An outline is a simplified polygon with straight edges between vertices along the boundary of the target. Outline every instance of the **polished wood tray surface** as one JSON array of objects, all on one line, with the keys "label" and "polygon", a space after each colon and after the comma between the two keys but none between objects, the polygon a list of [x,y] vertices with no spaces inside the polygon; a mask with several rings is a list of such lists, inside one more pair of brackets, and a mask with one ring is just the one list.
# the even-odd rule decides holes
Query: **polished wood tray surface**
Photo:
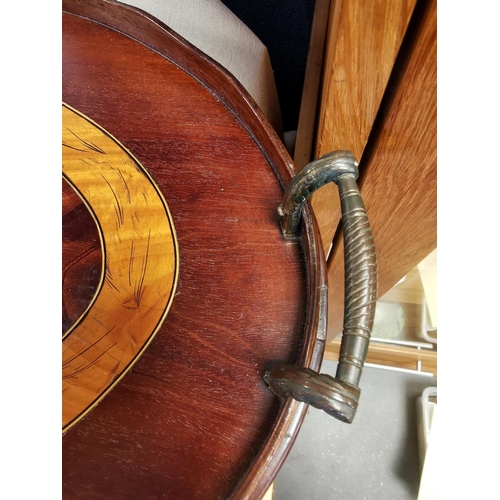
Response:
[{"label": "polished wood tray surface", "polygon": [[[90,170],[96,181],[74,181],[63,161],[63,360],[67,362],[63,371],[63,498],[161,498],[190,499],[259,498],[271,482],[287,454],[306,411],[306,405],[272,395],[263,379],[264,371],[278,361],[317,368],[323,350],[316,339],[320,289],[324,286],[325,276],[317,229],[307,208],[302,240],[286,241],[281,234],[277,207],[294,172],[289,156],[254,102],[231,76],[165,26],[136,9],[108,1],[64,1],[63,6],[63,109],[92,124],[123,151],[108,166],[112,175],[125,177],[124,186],[139,186],[125,176],[142,169],[147,182],[131,195],[151,199],[157,189],[158,206],[152,212],[136,213],[136,229],[130,213],[128,230],[120,233],[127,220],[127,204],[110,198],[118,190],[108,189],[101,170]],[[75,159],[77,176],[100,154],[101,143],[80,137],[93,152]],[[112,324],[91,328],[107,312]],[[135,276],[130,274],[130,245],[134,245]],[[153,262],[163,272],[160,285],[154,278]],[[118,301],[112,287],[119,288],[120,274],[124,291]],[[124,188],[121,201],[128,197]]]}]

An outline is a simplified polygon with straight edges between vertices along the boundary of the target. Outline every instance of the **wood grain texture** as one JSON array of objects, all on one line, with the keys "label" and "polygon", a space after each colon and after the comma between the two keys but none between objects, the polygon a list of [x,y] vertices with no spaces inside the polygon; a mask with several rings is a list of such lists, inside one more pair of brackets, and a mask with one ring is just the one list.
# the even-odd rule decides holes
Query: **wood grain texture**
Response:
[{"label": "wood grain texture", "polygon": [[[384,101],[377,127],[370,149],[363,157],[363,176],[361,180],[361,191],[370,220],[377,254],[379,278],[379,297],[383,295],[432,251],[437,245],[437,189],[436,174],[437,164],[436,119],[437,77],[436,2],[419,3],[410,27],[411,31],[404,44],[398,72],[390,81],[390,91]],[[336,337],[342,330],[343,302],[343,244],[340,238],[329,260],[329,287],[330,292],[328,330],[329,339]]]},{"label": "wood grain texture", "polygon": [[[397,346],[379,343],[372,343],[369,348],[366,361],[368,363],[397,368],[413,370],[417,370],[418,363],[420,363],[420,370],[437,376],[437,351],[424,349],[419,350],[413,347]],[[340,349],[340,339],[336,339],[326,345],[324,359],[334,361],[338,361]]]},{"label": "wood grain texture", "polygon": [[[314,154],[314,158],[318,158],[329,152],[340,149],[352,151],[357,159],[361,159],[402,41],[415,5],[416,0],[377,0],[370,2],[360,2],[353,0],[332,0],[323,79],[321,102],[317,126],[317,136]],[[340,220],[340,206],[335,186],[329,185],[313,195],[311,203],[319,224],[325,252],[327,254]]]},{"label": "wood grain texture", "polygon": [[[179,241],[180,269],[178,289],[168,316],[140,361],[97,407],[63,437],[63,498],[174,498],[179,499],[260,498],[268,488],[288,452],[308,408],[302,403],[280,400],[266,388],[262,375],[270,363],[280,361],[318,368],[325,342],[316,338],[320,292],[327,277],[318,234],[311,212],[306,210],[302,244],[282,239],[277,209],[294,169],[284,148],[253,101],[233,79],[209,59],[150,16],[111,1],[63,1],[63,23],[63,100],[111,133],[142,163],[168,201]],[[86,20],[90,16],[100,24]]]},{"label": "wood grain texture", "polygon": [[145,170],[116,139],[73,109],[63,104],[62,111],[62,170],[67,181],[78,190],[95,217],[105,255],[101,282],[96,296],[86,313],[63,337],[62,350],[62,424],[64,433],[74,425],[113,388],[126,371],[130,369],[155,335],[165,318],[172,302],[178,277],[178,250],[172,219],[164,198]]}]

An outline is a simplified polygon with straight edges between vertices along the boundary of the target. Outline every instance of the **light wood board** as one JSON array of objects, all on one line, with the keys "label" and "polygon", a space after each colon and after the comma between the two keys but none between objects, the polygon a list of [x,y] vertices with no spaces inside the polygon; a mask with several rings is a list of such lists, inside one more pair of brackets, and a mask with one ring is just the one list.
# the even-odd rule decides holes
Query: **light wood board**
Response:
[{"label": "light wood board", "polygon": [[[365,159],[361,191],[372,228],[378,262],[379,298],[383,295],[432,251],[437,247],[437,45],[436,1],[422,4],[423,8],[416,20],[412,37],[405,46],[405,59],[396,78],[392,82],[391,93],[385,101],[376,136],[373,141],[369,155]],[[343,288],[344,272],[343,243],[340,237],[328,261],[329,303],[328,338],[333,339],[341,332],[343,316]]]}]

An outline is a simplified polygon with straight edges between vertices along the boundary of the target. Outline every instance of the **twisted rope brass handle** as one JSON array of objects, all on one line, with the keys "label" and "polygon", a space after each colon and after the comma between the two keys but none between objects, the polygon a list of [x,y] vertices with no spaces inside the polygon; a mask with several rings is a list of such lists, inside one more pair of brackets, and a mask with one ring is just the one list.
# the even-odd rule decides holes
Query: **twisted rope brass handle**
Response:
[{"label": "twisted rope brass handle", "polygon": [[336,151],[312,162],[293,178],[285,194],[283,203],[278,209],[282,219],[282,230],[285,238],[298,238],[302,208],[308,196],[328,182],[336,182],[340,195],[344,236],[345,284],[344,322],[338,368],[335,378],[325,374],[320,374],[312,370],[292,365],[278,365],[265,375],[265,380],[273,392],[282,397],[291,397],[321,409],[342,421],[351,423],[355,415],[359,400],[360,390],[358,386],[367,352],[374,319],[377,294],[377,264],[371,229],[356,181],[358,177],[358,163],[350,151]]}]

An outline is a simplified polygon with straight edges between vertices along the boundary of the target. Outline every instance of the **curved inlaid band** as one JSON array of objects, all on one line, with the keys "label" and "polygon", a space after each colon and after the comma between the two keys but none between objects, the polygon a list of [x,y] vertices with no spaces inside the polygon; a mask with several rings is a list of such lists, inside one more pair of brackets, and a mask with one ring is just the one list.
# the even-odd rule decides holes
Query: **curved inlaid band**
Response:
[{"label": "curved inlaid band", "polygon": [[178,248],[172,219],[163,196],[147,172],[131,154],[114,138],[96,124],[67,105],[62,104],[63,174],[78,191],[90,208],[101,231],[105,265],[103,282],[95,299],[86,313],[63,340],[62,366],[63,432],[65,432],[97,404],[130,368],[150,342],[166,317],[173,298],[178,276]]}]

